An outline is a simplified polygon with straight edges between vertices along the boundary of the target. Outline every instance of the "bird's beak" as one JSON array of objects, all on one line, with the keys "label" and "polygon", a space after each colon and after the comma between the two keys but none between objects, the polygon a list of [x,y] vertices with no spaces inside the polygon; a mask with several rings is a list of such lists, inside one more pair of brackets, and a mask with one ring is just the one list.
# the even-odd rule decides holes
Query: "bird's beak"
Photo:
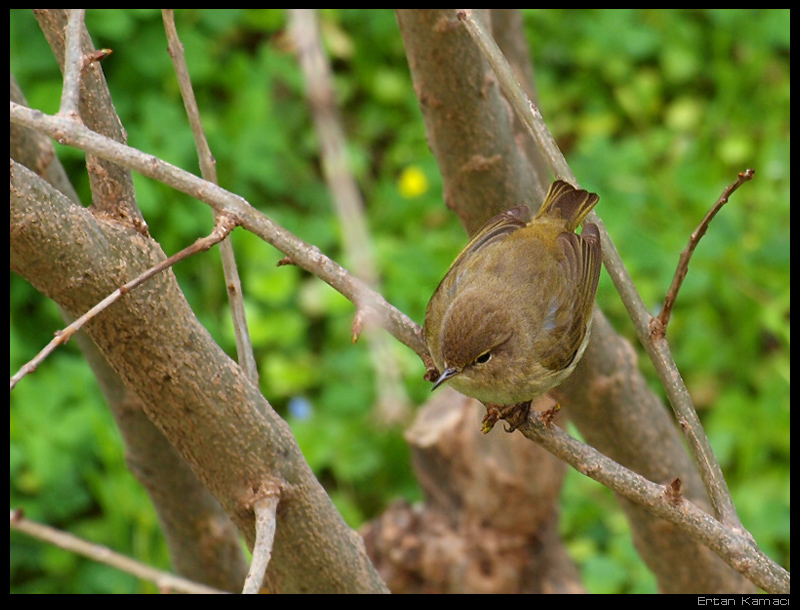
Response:
[{"label": "bird's beak", "polygon": [[461,369],[451,367],[445,369],[440,376],[435,382],[431,390],[432,391],[434,390],[443,383],[461,372]]}]

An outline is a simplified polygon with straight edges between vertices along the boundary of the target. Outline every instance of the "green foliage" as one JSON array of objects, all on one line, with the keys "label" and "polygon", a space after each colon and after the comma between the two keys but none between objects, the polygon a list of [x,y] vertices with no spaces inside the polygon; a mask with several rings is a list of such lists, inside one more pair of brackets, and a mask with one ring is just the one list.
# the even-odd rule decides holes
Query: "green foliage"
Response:
[{"label": "green foliage", "polygon": [[[788,566],[789,497],[789,10],[742,10],[533,10],[525,12],[543,114],[582,185],[601,194],[598,210],[648,305],[657,311],[690,234],[736,173],[753,166],[757,177],[733,195],[696,251],[667,336],[707,427],[743,520],[767,553]],[[308,460],[346,518],[354,527],[377,513],[396,496],[417,497],[401,431],[378,427],[371,413],[375,396],[373,371],[363,343],[350,344],[351,305],[324,284],[295,267],[275,267],[282,254],[240,229],[233,235],[264,394],[289,421]],[[176,18],[221,184],[343,264],[339,230],[321,171],[318,146],[282,10],[177,10]],[[323,10],[322,34],[331,60],[352,166],[364,195],[385,297],[421,323],[428,297],[464,241],[463,232],[441,202],[441,178],[429,151],[394,15],[390,10]],[[34,518],[78,533],[154,565],[169,566],[148,499],[125,468],[120,441],[91,376],[73,346],[54,354],[11,394],[10,500]],[[196,153],[170,63],[159,11],[141,9],[88,11],[87,24],[96,46],[114,49],[102,65],[131,145],[191,171],[197,171]],[[635,553],[611,495],[572,472],[565,491],[562,530],[591,591],[651,591],[655,586]],[[133,579],[13,534],[10,575],[14,591],[140,591]],[[57,65],[30,12],[11,10],[11,68],[32,107],[51,113],[57,111],[61,82]],[[210,231],[212,213],[204,206],[151,180],[136,176],[138,200],[153,235],[170,255]],[[211,252],[180,264],[174,271],[195,312],[220,344],[235,353],[218,255]],[[11,371],[32,357],[62,324],[54,307],[17,277],[11,277]],[[400,347],[397,353],[409,396],[419,403],[429,395],[420,363]],[[614,290],[604,276],[598,301],[620,331],[635,338]],[[91,202],[82,154],[60,146],[58,151],[85,204]]]}]

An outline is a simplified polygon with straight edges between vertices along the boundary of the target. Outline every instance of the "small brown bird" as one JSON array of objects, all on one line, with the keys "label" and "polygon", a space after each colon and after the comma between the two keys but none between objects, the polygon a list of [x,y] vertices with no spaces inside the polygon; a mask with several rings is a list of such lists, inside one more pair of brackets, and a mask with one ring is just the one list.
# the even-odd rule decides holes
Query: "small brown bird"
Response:
[{"label": "small brown bird", "polygon": [[588,343],[601,264],[601,247],[597,225],[587,224],[580,235],[573,232],[599,200],[598,195],[577,189],[558,179],[551,186],[538,214],[528,222],[529,211],[525,206],[516,207],[489,220],[472,238],[455,260],[432,296],[427,308],[424,329],[425,339],[436,367],[441,371],[432,389],[447,381],[457,390],[488,405],[483,432],[488,432],[499,417],[507,419],[514,430],[526,419],[531,400],[557,386],[574,370]]}]

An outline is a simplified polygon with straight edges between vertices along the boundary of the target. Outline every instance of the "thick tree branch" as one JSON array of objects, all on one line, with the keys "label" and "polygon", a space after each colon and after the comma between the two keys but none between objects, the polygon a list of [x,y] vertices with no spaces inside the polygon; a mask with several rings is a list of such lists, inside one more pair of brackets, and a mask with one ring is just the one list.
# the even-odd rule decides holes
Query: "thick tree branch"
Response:
[{"label": "thick tree branch", "polygon": [[[171,272],[155,275],[145,286],[128,294],[85,326],[85,330],[128,387],[136,389],[144,409],[207,488],[214,494],[250,545],[254,545],[254,503],[279,486],[282,500],[268,576],[270,591],[381,592],[387,590],[364,553],[359,537],[348,527],[309,468],[288,427],[234,362],[226,355],[194,316]],[[94,217],[89,210],[73,204],[27,169],[11,164],[11,268],[75,316],[165,256],[156,243],[135,231]],[[317,576],[308,580],[309,570]]]}]

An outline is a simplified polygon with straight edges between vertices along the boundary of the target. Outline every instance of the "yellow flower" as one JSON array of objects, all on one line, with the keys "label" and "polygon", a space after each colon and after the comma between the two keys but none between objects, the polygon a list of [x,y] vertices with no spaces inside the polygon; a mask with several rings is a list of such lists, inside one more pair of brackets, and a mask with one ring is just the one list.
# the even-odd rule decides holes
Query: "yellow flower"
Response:
[{"label": "yellow flower", "polygon": [[429,184],[425,175],[419,167],[413,165],[405,168],[400,176],[398,183],[398,187],[402,196],[406,198],[413,198],[425,193],[428,189]]}]

